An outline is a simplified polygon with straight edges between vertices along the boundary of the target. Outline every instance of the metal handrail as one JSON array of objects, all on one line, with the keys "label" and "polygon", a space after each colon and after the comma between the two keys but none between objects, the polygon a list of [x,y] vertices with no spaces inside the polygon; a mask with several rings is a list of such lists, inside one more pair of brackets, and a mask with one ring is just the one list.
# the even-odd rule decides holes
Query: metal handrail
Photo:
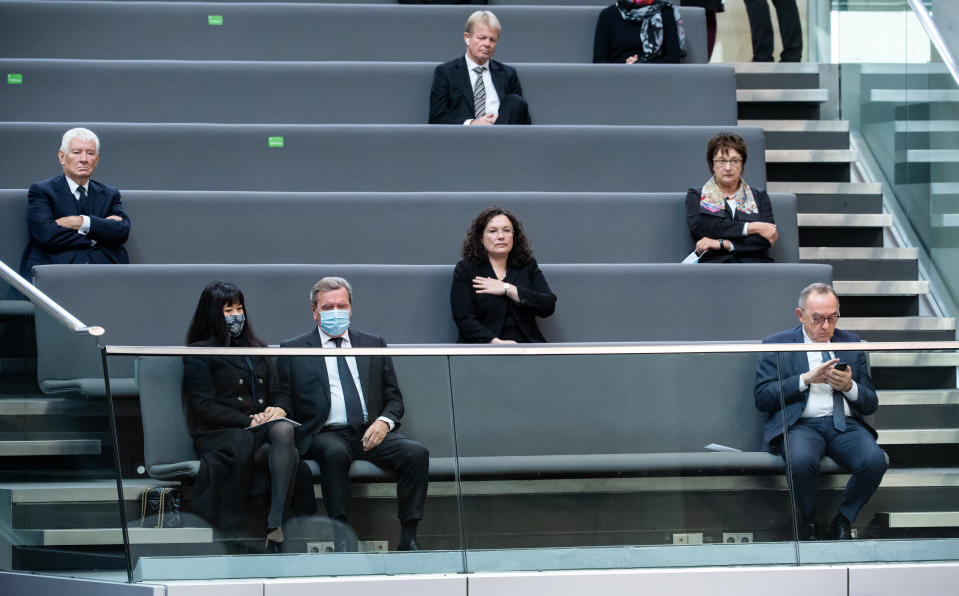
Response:
[{"label": "metal handrail", "polygon": [[[603,344],[541,344],[520,346],[490,345],[466,346],[453,344],[373,348],[342,348],[344,355],[363,356],[531,356],[554,355],[592,355],[728,353],[799,352],[828,348],[835,351],[847,351],[851,349],[872,352],[897,351],[959,351],[959,341],[921,342],[879,342],[812,344],[715,343]],[[269,347],[247,348],[164,346],[133,346],[107,345],[102,348],[107,356],[236,356],[240,355],[277,356],[314,356],[326,353],[324,348],[291,348]]]},{"label": "metal handrail", "polygon": [[949,48],[946,44],[939,30],[925,6],[922,0],[906,0],[916,15],[957,85],[959,85],[959,67],[954,56]]},{"label": "metal handrail", "polygon": [[94,336],[104,335],[104,328],[97,326],[88,326],[26,280],[2,261],[0,259],[0,277],[23,294],[28,297],[31,302],[44,310],[56,320],[73,331],[79,333],[87,333]]}]

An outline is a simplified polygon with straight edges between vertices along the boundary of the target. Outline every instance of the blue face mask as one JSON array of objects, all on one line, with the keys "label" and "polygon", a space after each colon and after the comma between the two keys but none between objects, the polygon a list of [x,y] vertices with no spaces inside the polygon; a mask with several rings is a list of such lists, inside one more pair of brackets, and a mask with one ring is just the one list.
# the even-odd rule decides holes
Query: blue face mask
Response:
[{"label": "blue face mask", "polygon": [[320,327],[324,333],[332,337],[339,336],[348,329],[350,320],[350,311],[346,310],[324,310],[320,312]]},{"label": "blue face mask", "polygon": [[231,336],[233,338],[239,337],[243,330],[245,323],[245,314],[237,314],[225,316],[225,320]]}]

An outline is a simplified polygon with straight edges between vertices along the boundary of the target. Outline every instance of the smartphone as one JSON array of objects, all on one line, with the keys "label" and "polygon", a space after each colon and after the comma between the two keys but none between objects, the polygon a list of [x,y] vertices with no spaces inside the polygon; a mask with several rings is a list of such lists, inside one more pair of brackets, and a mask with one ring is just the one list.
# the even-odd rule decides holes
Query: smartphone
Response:
[{"label": "smartphone", "polygon": [[849,368],[849,364],[845,362],[840,362],[836,364],[835,364],[833,368],[837,370],[844,371],[848,369]]}]

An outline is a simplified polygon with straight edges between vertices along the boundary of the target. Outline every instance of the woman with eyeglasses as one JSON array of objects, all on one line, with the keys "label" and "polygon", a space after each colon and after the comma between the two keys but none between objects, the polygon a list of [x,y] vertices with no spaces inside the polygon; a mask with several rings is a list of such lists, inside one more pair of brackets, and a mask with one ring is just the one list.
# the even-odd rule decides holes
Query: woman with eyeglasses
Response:
[{"label": "woman with eyeglasses", "polygon": [[706,158],[713,175],[700,189],[690,188],[686,198],[686,218],[700,263],[734,263],[773,262],[768,250],[776,243],[778,235],[769,198],[765,190],[751,187],[741,176],[747,157],[746,144],[742,137],[730,132],[720,132],[708,142]]}]

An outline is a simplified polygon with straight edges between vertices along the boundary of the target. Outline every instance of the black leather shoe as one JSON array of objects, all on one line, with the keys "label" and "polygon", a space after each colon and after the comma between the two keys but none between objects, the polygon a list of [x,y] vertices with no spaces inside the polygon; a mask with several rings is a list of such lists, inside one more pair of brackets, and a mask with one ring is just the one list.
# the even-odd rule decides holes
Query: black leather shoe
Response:
[{"label": "black leather shoe", "polygon": [[816,523],[810,519],[808,519],[801,522],[799,533],[799,537],[800,541],[814,541],[818,540],[818,533]]},{"label": "black leather shoe", "polygon": [[397,551],[418,551],[422,550],[414,538],[407,542],[398,544],[397,547]]},{"label": "black leather shoe", "polygon": [[829,533],[829,538],[833,540],[851,540],[852,538],[850,522],[841,514],[837,514],[830,524]]}]

